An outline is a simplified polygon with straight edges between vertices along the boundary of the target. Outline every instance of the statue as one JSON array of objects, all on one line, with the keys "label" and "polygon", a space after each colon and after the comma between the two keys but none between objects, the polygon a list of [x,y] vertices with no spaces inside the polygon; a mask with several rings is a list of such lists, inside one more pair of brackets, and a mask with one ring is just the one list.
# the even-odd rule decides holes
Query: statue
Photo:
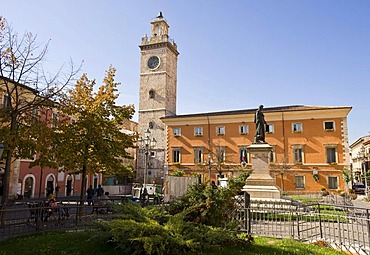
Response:
[{"label": "statue", "polygon": [[254,139],[254,143],[266,143],[265,139],[266,125],[267,124],[265,120],[264,115],[262,111],[263,109],[263,105],[260,105],[258,109],[255,114],[254,121],[256,124],[256,131]]}]

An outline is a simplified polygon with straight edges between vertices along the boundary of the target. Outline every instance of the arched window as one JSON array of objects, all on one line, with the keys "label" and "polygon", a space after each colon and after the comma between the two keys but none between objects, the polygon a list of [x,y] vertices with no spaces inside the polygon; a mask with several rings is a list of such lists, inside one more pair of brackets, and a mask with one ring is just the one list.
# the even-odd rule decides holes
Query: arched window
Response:
[{"label": "arched window", "polygon": [[154,30],[154,36],[160,35],[159,34],[159,29],[160,31],[159,25],[155,25]]},{"label": "arched window", "polygon": [[155,96],[155,92],[152,88],[149,92],[149,98],[154,98]]}]

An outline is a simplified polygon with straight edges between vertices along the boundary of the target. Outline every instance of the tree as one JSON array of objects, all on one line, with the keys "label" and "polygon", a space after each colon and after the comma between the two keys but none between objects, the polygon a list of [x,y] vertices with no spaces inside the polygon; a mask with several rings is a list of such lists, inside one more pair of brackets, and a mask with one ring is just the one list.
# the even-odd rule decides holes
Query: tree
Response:
[{"label": "tree", "polygon": [[134,146],[135,136],[127,134],[122,131],[120,126],[127,120],[132,118],[134,111],[133,105],[123,106],[118,106],[115,102],[118,97],[117,88],[119,84],[114,81],[115,73],[115,69],[111,66],[107,71],[103,83],[95,93],[94,88],[96,84],[95,80],[89,80],[86,74],[83,74],[74,87],[66,96],[63,101],[60,108],[62,116],[71,116],[72,119],[64,117],[64,121],[60,121],[56,130],[57,139],[55,141],[55,158],[59,165],[65,170],[71,170],[77,173],[82,173],[82,181],[80,197],[80,204],[82,204],[86,188],[86,179],[87,173],[123,174],[133,170],[122,162],[122,158],[131,158],[126,149]]},{"label": "tree", "polygon": [[288,164],[288,158],[286,157],[284,157],[282,162],[281,163],[277,162],[277,163],[273,165],[273,169],[277,171],[280,175],[281,181],[281,188],[283,192],[284,190],[284,174],[286,174],[286,172],[292,168],[292,165]]},{"label": "tree", "polygon": [[[66,86],[68,85],[80,68],[75,69],[72,61],[70,71],[64,73],[62,68],[54,75],[46,72],[43,67],[43,61],[46,55],[48,47],[48,42],[43,46],[36,42],[37,37],[32,34],[27,32],[20,36],[14,32],[12,27],[8,24],[4,18],[0,16],[0,90],[3,94],[2,107],[0,113],[0,140],[5,146],[5,171],[3,179],[3,196],[1,202],[5,206],[9,198],[10,175],[12,160],[19,158],[29,158],[35,154],[38,142],[36,138],[40,132],[34,122],[38,115],[37,111],[46,107],[53,107],[65,90]],[[5,221],[5,212],[2,215],[2,225]]]}]

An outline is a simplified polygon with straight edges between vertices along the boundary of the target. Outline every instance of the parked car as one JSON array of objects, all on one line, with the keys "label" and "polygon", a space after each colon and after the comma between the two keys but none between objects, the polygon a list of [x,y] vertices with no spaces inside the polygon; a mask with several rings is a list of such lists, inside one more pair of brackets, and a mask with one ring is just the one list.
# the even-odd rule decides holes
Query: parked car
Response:
[{"label": "parked car", "polygon": [[365,194],[365,192],[366,188],[364,184],[358,183],[359,184],[355,184],[353,185],[353,189],[355,193],[356,194]]}]

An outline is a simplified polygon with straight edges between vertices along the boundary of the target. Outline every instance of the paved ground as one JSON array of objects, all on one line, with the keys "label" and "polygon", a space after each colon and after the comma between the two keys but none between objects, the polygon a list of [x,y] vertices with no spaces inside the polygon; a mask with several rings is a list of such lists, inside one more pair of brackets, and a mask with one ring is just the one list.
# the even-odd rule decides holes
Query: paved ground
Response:
[{"label": "paved ground", "polygon": [[358,195],[356,200],[352,200],[352,202],[354,206],[354,207],[358,207],[363,208],[370,209],[370,202],[365,201],[365,196],[363,195]]}]

